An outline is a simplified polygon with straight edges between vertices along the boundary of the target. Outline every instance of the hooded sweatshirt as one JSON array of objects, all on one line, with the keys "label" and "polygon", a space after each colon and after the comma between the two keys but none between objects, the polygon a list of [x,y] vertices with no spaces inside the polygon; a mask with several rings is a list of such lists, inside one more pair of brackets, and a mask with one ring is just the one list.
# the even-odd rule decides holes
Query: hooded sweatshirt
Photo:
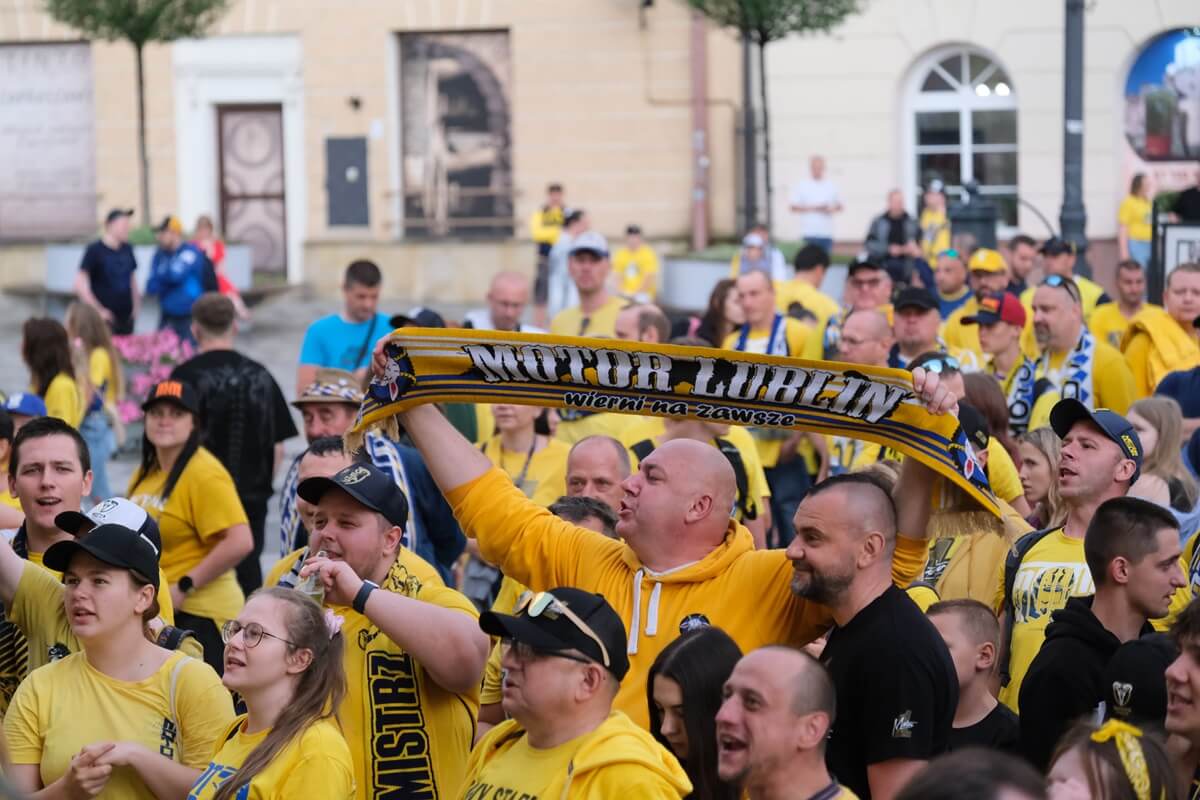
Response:
[{"label": "hooded sweatshirt", "polygon": [[[1102,685],[1106,665],[1121,643],[1115,635],[1105,628],[1092,611],[1093,596],[1070,598],[1065,607],[1054,612],[1042,646],[1029,667],[1021,686],[1019,698],[1021,742],[1024,753],[1036,767],[1044,771],[1062,734],[1077,720],[1095,712],[1106,694]],[[1152,625],[1146,622],[1140,635],[1153,633]]]},{"label": "hooded sweatshirt", "polygon": [[462,797],[466,800],[500,797],[535,797],[547,800],[594,798],[598,800],[626,795],[649,800],[686,797],[693,789],[686,773],[675,758],[647,732],[633,723],[625,714],[615,710],[594,730],[552,749],[540,750],[530,747],[522,725],[510,719],[496,726],[474,748],[469,759]]},{"label": "hooded sweatshirt", "polygon": [[1152,394],[1160,381],[1171,371],[1187,370],[1200,365],[1200,345],[1194,330],[1186,330],[1162,307],[1146,305],[1132,319],[1122,341],[1121,348],[1134,375],[1138,397],[1144,397]]},{"label": "hooded sweatshirt", "polygon": [[[656,656],[682,632],[709,624],[725,630],[745,652],[769,644],[803,644],[816,638],[833,623],[827,608],[796,596],[789,590],[793,567],[782,550],[754,550],[750,532],[731,519],[724,540],[702,559],[661,573],[644,566],[630,546],[560,519],[527,499],[501,470],[494,469],[445,494],[465,534],[477,540],[482,556],[508,576],[537,592],[565,585],[603,595],[625,623],[630,667],[613,705],[643,727],[650,725],[645,691],[647,676]],[[899,537],[893,557],[892,576],[898,586],[908,586],[922,571],[928,550],[927,542]]]}]

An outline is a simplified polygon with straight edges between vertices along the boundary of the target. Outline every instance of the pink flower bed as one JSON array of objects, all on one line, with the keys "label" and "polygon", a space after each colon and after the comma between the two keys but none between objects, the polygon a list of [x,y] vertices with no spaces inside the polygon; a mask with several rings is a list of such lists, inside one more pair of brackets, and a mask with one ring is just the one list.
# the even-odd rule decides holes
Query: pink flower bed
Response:
[{"label": "pink flower bed", "polygon": [[118,408],[122,421],[127,424],[142,419],[141,406],[153,385],[168,378],[176,365],[192,357],[194,349],[190,343],[183,341],[169,328],[148,334],[137,334],[113,337],[113,344],[121,358],[126,385],[125,399],[121,401]]}]

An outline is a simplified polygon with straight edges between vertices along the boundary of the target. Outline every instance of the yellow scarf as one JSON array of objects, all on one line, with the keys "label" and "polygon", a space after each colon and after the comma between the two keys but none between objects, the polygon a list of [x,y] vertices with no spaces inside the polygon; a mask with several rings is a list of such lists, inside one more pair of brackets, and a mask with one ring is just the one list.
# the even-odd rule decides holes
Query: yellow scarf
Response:
[{"label": "yellow scarf", "polygon": [[1142,331],[1149,336],[1153,345],[1148,360],[1151,386],[1156,386],[1169,372],[1190,369],[1200,365],[1200,347],[1195,336],[1187,331],[1163,308],[1147,304],[1133,318],[1122,340],[1121,349],[1125,350],[1135,335]]},{"label": "yellow scarf", "polygon": [[835,362],[812,361],[723,350],[537,334],[469,330],[405,328],[392,334],[385,347],[387,369],[369,387],[353,432],[359,438],[369,426],[392,425],[394,415],[416,405],[433,402],[510,403],[681,418],[840,435],[876,442],[914,457],[959,486],[988,511],[999,516],[995,498],[956,418],[950,415],[932,416],[914,396],[909,372]]}]

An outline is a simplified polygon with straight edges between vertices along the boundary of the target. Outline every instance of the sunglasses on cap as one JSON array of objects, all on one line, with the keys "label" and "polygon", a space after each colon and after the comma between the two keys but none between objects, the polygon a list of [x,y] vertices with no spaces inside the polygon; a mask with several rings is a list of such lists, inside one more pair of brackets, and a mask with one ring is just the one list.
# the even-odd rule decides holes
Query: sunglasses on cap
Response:
[{"label": "sunglasses on cap", "polygon": [[938,374],[956,372],[961,372],[961,365],[957,358],[949,355],[943,355],[929,360],[919,365],[928,371]]},{"label": "sunglasses on cap", "polygon": [[1078,303],[1082,303],[1081,293],[1076,283],[1072,280],[1059,275],[1050,275],[1043,280],[1041,285],[1053,288],[1063,288]]},{"label": "sunglasses on cap", "polygon": [[531,618],[545,617],[550,620],[567,619],[582,633],[596,643],[600,649],[603,666],[611,669],[611,661],[606,647],[601,639],[592,628],[562,602],[549,592],[526,592],[520,599],[514,611],[515,616],[524,615]]},{"label": "sunglasses on cap", "polygon": [[939,257],[944,256],[957,259],[961,259],[961,256],[958,250],[953,248],[949,248],[939,252],[938,255]]}]

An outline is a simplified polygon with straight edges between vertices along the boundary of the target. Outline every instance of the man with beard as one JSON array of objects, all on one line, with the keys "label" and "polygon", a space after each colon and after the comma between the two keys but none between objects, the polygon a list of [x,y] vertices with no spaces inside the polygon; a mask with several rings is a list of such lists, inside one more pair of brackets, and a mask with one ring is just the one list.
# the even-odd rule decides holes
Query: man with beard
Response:
[{"label": "man with beard", "polygon": [[937,630],[904,591],[892,583],[890,566],[898,528],[897,509],[888,491],[869,474],[854,473],[833,477],[811,489],[795,516],[796,537],[786,552],[795,569],[791,586],[795,594],[828,607],[835,621],[821,657],[833,680],[839,717],[828,744],[827,763],[834,776],[861,798],[892,798],[928,760],[946,750],[958,699],[957,677],[948,649]]}]

